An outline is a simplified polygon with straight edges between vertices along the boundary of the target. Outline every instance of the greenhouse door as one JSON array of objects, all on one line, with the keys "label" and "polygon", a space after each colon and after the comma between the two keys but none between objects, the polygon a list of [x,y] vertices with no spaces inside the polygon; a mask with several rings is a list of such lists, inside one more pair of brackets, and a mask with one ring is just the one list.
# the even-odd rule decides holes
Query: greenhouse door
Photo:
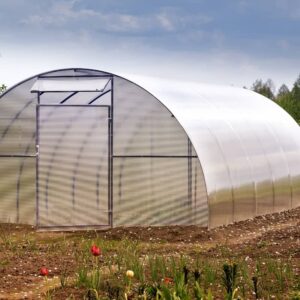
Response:
[{"label": "greenhouse door", "polygon": [[92,105],[37,105],[37,112],[37,219],[37,227],[42,228],[92,227],[110,225],[109,216],[110,155],[109,124],[109,106]]}]

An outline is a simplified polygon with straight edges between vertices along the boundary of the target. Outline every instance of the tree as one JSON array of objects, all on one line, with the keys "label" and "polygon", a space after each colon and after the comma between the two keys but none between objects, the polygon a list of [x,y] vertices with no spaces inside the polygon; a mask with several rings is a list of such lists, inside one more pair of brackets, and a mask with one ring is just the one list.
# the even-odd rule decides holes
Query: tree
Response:
[{"label": "tree", "polygon": [[1,94],[7,89],[6,85],[2,84],[1,86],[0,84],[0,94]]},{"label": "tree", "polygon": [[295,100],[300,102],[300,75],[299,75],[293,86],[293,88],[291,92],[292,92],[293,97]]},{"label": "tree", "polygon": [[278,91],[277,96],[277,98],[279,98],[290,93],[290,91],[288,87],[286,86],[288,85],[282,84]]},{"label": "tree", "polygon": [[264,82],[260,79],[255,81],[251,88],[254,91],[270,99],[275,100],[275,96],[274,95],[275,91],[275,87],[273,81],[270,79],[269,79],[265,82]]},{"label": "tree", "polygon": [[300,75],[297,80],[295,82],[291,91],[289,91],[288,87],[284,84],[281,86],[279,90],[277,95],[276,102],[284,109],[299,123],[300,123]]},{"label": "tree", "polygon": [[277,104],[279,105],[286,111],[294,118],[296,122],[300,123],[300,101],[297,101],[293,96],[291,92],[290,92],[288,93],[287,93],[277,97]]}]

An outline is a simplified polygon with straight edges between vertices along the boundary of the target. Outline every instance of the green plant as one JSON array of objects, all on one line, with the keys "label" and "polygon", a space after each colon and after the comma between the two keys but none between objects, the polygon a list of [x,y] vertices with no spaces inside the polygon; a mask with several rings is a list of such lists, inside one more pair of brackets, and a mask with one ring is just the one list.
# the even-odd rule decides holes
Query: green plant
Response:
[{"label": "green plant", "polygon": [[237,264],[233,263],[235,264],[229,265],[231,264],[224,264],[223,267],[223,272],[222,281],[224,286],[226,290],[226,295],[228,298],[229,299],[233,299],[235,287],[236,287],[237,269]]},{"label": "green plant", "polygon": [[14,251],[17,249],[17,245],[14,241],[12,237],[12,224],[8,223],[7,226],[3,227],[1,225],[0,230],[0,240],[6,249],[9,249],[10,251]]},{"label": "green plant", "polygon": [[293,271],[289,261],[285,261],[270,259],[266,261],[266,267],[269,274],[272,274],[275,280],[275,286],[277,290],[277,291],[274,292],[279,292],[281,293],[287,289],[289,288],[289,282],[292,282],[293,276]]},{"label": "green plant", "polygon": [[251,280],[249,276],[249,269],[247,264],[245,261],[241,261],[239,264],[239,272],[238,281],[237,283],[240,288],[241,293],[244,298],[246,298],[247,289],[251,286],[253,282]]},{"label": "green plant", "polygon": [[159,278],[159,271],[157,263],[156,257],[154,257],[150,256],[148,259],[148,263],[150,271],[152,281],[157,282]]},{"label": "green plant", "polygon": [[181,272],[182,273],[179,273],[175,276],[174,281],[175,295],[179,297],[179,299],[183,300],[188,299],[189,299],[188,292],[188,288],[186,283],[185,282],[185,274]]},{"label": "green plant", "polygon": [[213,300],[213,298],[210,288],[207,293],[207,295],[205,292],[200,286],[198,282],[195,282],[194,291],[194,295],[196,300]]},{"label": "green plant", "polygon": [[217,272],[214,265],[212,265],[209,263],[205,263],[202,270],[202,279],[204,286],[205,291],[216,282],[217,276]]},{"label": "green plant", "polygon": [[62,288],[66,287],[67,283],[67,274],[66,270],[63,270],[62,274],[59,276],[60,283]]}]

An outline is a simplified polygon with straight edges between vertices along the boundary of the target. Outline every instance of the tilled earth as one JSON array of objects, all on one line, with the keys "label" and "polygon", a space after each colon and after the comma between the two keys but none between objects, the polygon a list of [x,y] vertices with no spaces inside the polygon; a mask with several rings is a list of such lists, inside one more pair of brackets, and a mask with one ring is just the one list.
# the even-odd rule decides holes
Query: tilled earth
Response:
[{"label": "tilled earth", "polygon": [[[104,240],[119,241],[126,239],[137,241],[143,245],[143,251],[146,255],[150,250],[158,254],[178,253],[192,256],[200,253],[201,257],[213,259],[233,257],[240,257],[250,259],[257,259],[268,257],[290,259],[296,272],[300,273],[300,207],[289,211],[263,216],[210,230],[196,226],[133,227],[115,228],[103,231],[75,232],[36,232],[34,228],[26,225],[0,224],[0,299],[39,299],[43,293],[51,284],[58,285],[58,279],[50,279],[60,275],[73,276],[77,267],[79,246],[82,239],[92,239],[96,237]],[[44,279],[39,276],[39,268],[46,265],[50,270],[49,282],[45,288]],[[58,293],[54,299],[66,299],[67,295]],[[76,289],[73,294],[76,295]]]}]

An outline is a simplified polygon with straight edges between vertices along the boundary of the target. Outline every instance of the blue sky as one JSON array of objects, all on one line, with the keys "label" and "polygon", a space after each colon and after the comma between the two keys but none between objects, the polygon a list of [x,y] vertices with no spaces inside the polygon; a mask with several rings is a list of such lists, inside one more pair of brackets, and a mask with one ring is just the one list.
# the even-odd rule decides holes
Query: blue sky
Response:
[{"label": "blue sky", "polygon": [[147,0],[0,0],[0,81],[10,85],[39,72],[64,67],[89,67],[123,74],[129,73],[160,77],[243,86],[250,86],[256,78],[272,78],[278,88],[283,82],[291,86],[300,72],[300,0]]}]

